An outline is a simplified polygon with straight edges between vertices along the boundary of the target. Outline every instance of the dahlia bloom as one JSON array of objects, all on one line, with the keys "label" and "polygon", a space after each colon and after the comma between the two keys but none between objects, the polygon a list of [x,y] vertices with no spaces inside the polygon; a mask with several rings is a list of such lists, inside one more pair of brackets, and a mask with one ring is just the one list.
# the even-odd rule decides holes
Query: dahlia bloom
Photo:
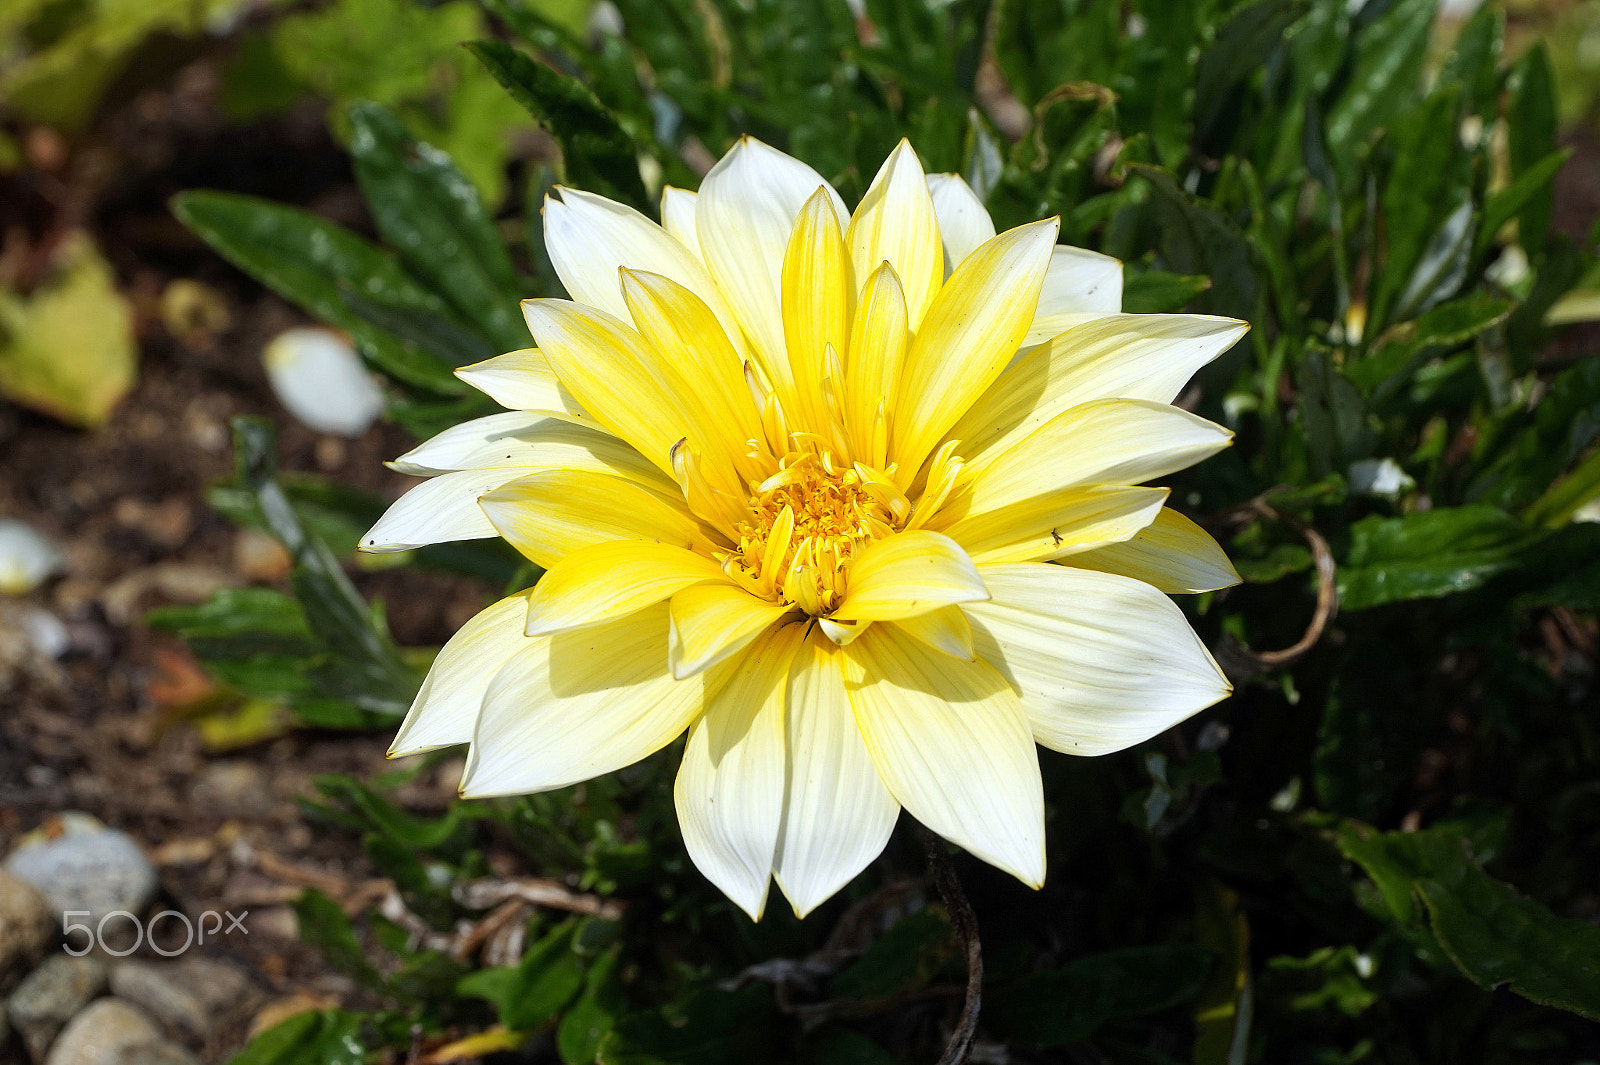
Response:
[{"label": "dahlia bloom", "polygon": [[543,209],[549,254],[572,299],[524,302],[536,346],[458,371],[510,411],[451,428],[397,460],[395,468],[430,478],[397,501],[361,542],[370,552],[499,535],[547,571],[534,588],[487,607],[442,648],[391,750],[394,756],[470,742],[461,794],[486,797],[559,788],[632,764],[689,732],[674,793],[687,851],[708,878],[757,919],[773,878],[801,916],[838,891],[884,848],[902,806],[938,834],[1037,888],[1045,878],[1044,813],[1036,744],[1083,756],[1112,752],[1147,739],[1228,694],[1230,687],[1167,593],[1215,590],[1238,581],[1220,546],[1144,484],[1226,447],[1229,432],[1170,404],[1195,370],[1240,339],[1244,323],[1199,315],[1121,315],[1121,263],[1056,243],[1056,218],[997,234],[985,208],[959,176],[925,174],[907,142],[893,151],[853,214],[813,168],[748,137],[711,169],[698,193],[667,189],[660,226],[624,205],[566,188]]}]

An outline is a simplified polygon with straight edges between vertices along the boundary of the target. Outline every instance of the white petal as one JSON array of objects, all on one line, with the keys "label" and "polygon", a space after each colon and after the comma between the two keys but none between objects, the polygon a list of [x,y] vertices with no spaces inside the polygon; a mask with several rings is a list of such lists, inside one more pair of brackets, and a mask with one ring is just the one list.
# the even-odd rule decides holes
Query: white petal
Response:
[{"label": "white petal", "polygon": [[765,905],[784,807],[785,741],[784,709],[790,665],[806,628],[800,623],[767,632],[742,656],[725,686],[707,705],[705,715],[692,727],[673,791],[686,849],[698,868],[756,921],[760,919]]},{"label": "white petal", "polygon": [[500,405],[514,411],[528,411],[580,422],[592,421],[575,398],[560,384],[544,355],[535,348],[525,348],[457,369],[454,375],[483,392]]},{"label": "white petal", "polygon": [[0,594],[20,596],[26,594],[51,575],[66,570],[66,558],[59,548],[23,522],[9,519],[0,519]]},{"label": "white petal", "polygon": [[802,205],[820,187],[827,188],[842,230],[849,224],[849,213],[835,191],[813,168],[755,139],[746,136],[715,165],[702,182],[696,202],[696,227],[704,260],[737,315],[765,367],[774,367],[787,363],[781,308],[782,268],[791,232]]},{"label": "white petal", "polygon": [[871,757],[894,797],[914,816],[933,831],[1036,888],[1042,884],[1045,871],[1043,796],[1037,755],[1019,698],[1001,675],[982,661],[968,662],[941,653],[887,625],[874,625],[840,653],[845,661],[847,689]]},{"label": "white petal", "polygon": [[1115,314],[1081,324],[1020,356],[974,404],[949,435],[964,442],[960,453],[971,463],[985,454],[1006,449],[1060,413],[1078,405],[1102,399],[1139,399],[1164,404],[1172,403],[1196,371],[1232,346],[1249,327],[1234,319],[1195,315]]},{"label": "white petal", "polygon": [[927,180],[943,242],[946,259],[946,276],[973,251],[996,235],[996,229],[989,213],[970,186],[957,174],[929,174]]},{"label": "white petal", "polygon": [[1074,567],[1124,575],[1147,583],[1166,593],[1195,593],[1219,590],[1239,584],[1241,579],[1220,545],[1198,525],[1170,508],[1162,508],[1151,524],[1127,541],[1095,549],[1063,559],[1064,564]]},{"label": "white petal", "polygon": [[1121,309],[1123,264],[1115,258],[1080,248],[1058,245],[1053,250],[1033,324],[1023,342],[1024,346],[1045,342],[1088,317],[1119,313]]},{"label": "white petal", "polygon": [[494,673],[530,641],[523,633],[529,597],[526,592],[501,600],[475,615],[445,644],[434,661],[388,753],[390,757],[410,755],[445,746],[471,742],[484,694]]},{"label": "white petal", "polygon": [[786,720],[788,752],[787,796],[774,864],[775,876],[798,916],[804,917],[860,873],[884,849],[900,810],[872,762],[853,714],[839,667],[839,656],[825,636],[814,631],[795,659],[790,676]]},{"label": "white petal", "polygon": [[532,471],[521,466],[463,471],[436,476],[412,488],[393,503],[379,520],[360,540],[359,550],[372,553],[389,553],[403,551],[432,544],[493,537],[497,533],[478,503],[480,497]]},{"label": "white petal", "polygon": [[268,380],[279,401],[300,421],[316,431],[352,438],[361,437],[384,410],[384,398],[353,346],[343,335],[321,328],[294,328],[281,333],[266,346],[262,357]]},{"label": "white petal", "polygon": [[1034,736],[1040,744],[1069,753],[1095,755],[1118,751],[1154,736],[1229,694],[1231,687],[1174,603],[1148,584],[1128,578],[1041,563],[980,567],[994,598],[988,603],[968,605],[977,653],[1019,688]]},{"label": "white petal", "polygon": [[594,194],[562,187],[560,200],[547,196],[543,210],[547,249],[560,279],[575,301],[596,307],[631,325],[632,319],[621,292],[618,270],[623,267],[660,274],[691,290],[709,306],[737,344],[737,323],[699,256],[677,238],[634,209]]},{"label": "white petal", "polygon": [[697,193],[672,186],[664,186],[662,194],[661,208],[662,226],[667,232],[677,239],[698,258],[701,253],[695,220]]},{"label": "white petal", "polygon": [[538,431],[556,421],[544,416],[515,410],[458,423],[431,438],[388,464],[396,471],[420,476],[490,467],[521,464],[518,460],[531,452],[532,446],[520,438],[519,434]]},{"label": "white petal", "polygon": [[714,694],[727,673],[713,670],[682,681],[674,680],[667,669],[667,608],[665,603],[619,620],[552,636],[529,638],[525,647],[494,675],[487,688],[462,783],[464,797],[522,794],[559,788],[615,770],[648,756],[680,735],[703,709],[705,698]]}]

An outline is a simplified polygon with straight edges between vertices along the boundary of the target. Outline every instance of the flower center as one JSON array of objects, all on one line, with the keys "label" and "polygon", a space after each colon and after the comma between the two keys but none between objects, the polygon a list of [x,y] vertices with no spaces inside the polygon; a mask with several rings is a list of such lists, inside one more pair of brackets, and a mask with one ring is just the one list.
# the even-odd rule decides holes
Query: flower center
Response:
[{"label": "flower center", "polygon": [[910,509],[907,500],[882,473],[863,466],[839,466],[830,452],[793,452],[780,461],[780,470],[756,486],[746,505],[750,517],[736,525],[738,544],[725,560],[723,569],[756,595],[795,604],[812,616],[825,615],[837,607],[845,594],[848,565],[869,540],[889,535],[902,525]]}]

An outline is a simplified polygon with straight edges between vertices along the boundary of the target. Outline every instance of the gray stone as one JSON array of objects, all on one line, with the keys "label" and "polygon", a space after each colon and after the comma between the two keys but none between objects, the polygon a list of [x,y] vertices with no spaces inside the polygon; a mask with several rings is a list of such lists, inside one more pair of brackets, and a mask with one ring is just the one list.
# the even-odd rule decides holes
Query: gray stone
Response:
[{"label": "gray stone", "polygon": [[44,1060],[44,1065],[115,1065],[141,1059],[126,1056],[137,1048],[158,1045],[164,1041],[153,1023],[135,1007],[115,999],[102,999],[93,1003],[72,1019],[57,1039]]},{"label": "gray stone", "polygon": [[56,920],[45,897],[33,884],[4,870],[0,870],[0,975],[14,966],[29,965],[40,956],[49,942],[56,925]]},{"label": "gray stone", "polygon": [[174,962],[125,961],[112,970],[110,985],[114,994],[141,1007],[171,1030],[178,1030],[203,1038],[209,1035],[219,1020],[235,1008],[246,1008],[254,1004],[255,992],[246,976],[234,966],[200,957],[186,957]]},{"label": "gray stone", "polygon": [[[94,928],[106,914],[120,910],[138,915],[151,900],[158,886],[157,873],[137,843],[127,834],[108,827],[84,813],[64,813],[42,831],[31,833],[5,863],[8,871],[38,888],[58,915],[69,911],[88,912],[84,921]],[[107,924],[108,930],[129,924],[124,918]]]},{"label": "gray stone", "polygon": [[106,983],[106,968],[95,958],[57,954],[50,957],[15,988],[7,1002],[11,1022],[34,1061],[43,1059],[52,1042],[72,1018],[104,990]]},{"label": "gray stone", "polygon": [[120,1048],[106,1059],[106,1065],[202,1065],[199,1059],[182,1047],[166,1042],[137,1044]]}]

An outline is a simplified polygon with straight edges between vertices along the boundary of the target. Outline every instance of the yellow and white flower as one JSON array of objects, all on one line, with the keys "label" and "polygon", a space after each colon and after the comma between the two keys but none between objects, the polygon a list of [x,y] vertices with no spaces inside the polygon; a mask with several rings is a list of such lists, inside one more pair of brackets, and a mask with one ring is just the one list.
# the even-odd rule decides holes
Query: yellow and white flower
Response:
[{"label": "yellow and white flower", "polygon": [[395,741],[393,755],[470,742],[462,794],[485,797],[558,788],[626,766],[689,733],[674,793],[686,846],[701,871],[753,917],[761,915],[772,877],[802,916],[836,892],[882,851],[902,806],[932,830],[1035,887],[1045,876],[1043,799],[1035,744],[1085,756],[1117,751],[1155,735],[1228,694],[1229,685],[1167,594],[1218,589],[1239,579],[1218,545],[1145,484],[1226,447],[1229,432],[1170,404],[1195,370],[1238,341],[1245,324],[1209,316],[1120,314],[1121,264],[1056,242],[1055,218],[996,234],[988,213],[960,177],[925,174],[908,143],[894,150],[854,213],[809,165],[745,138],[708,173],[698,193],[667,189],[660,224],[605,198],[567,189],[544,205],[548,252],[572,300],[532,299],[523,306],[536,345],[458,372],[511,411],[451,428],[397,460],[396,468],[431,478],[397,501],[362,541],[370,552],[499,535],[547,571],[536,587],[483,610],[442,649]]}]

